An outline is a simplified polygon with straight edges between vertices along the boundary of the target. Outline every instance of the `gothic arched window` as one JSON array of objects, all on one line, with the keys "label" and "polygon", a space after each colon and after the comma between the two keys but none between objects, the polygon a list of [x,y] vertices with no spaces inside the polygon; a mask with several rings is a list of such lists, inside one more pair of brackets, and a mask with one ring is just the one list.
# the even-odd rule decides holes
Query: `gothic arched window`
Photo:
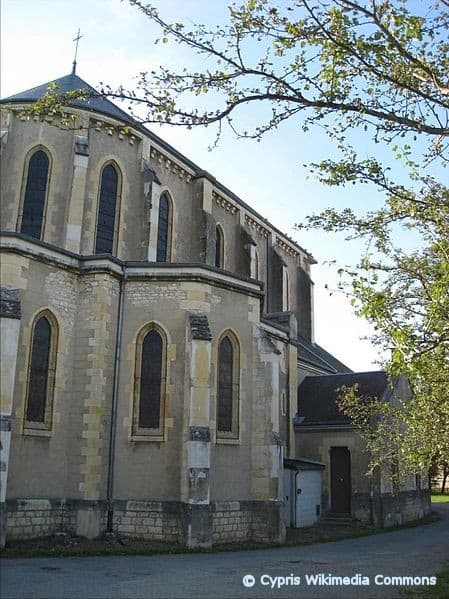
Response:
[{"label": "gothic arched window", "polygon": [[104,253],[112,254],[113,250],[116,225],[116,213],[119,179],[118,170],[111,164],[107,164],[102,171],[100,186],[99,202],[96,232],[95,250],[95,254]]},{"label": "gothic arched window", "polygon": [[218,346],[217,389],[217,437],[224,438],[238,438],[239,388],[239,349],[237,341],[232,333],[228,332],[221,337]]},{"label": "gothic arched window", "polygon": [[32,329],[32,337],[28,376],[27,394],[26,401],[25,427],[37,429],[50,430],[52,422],[52,414],[53,394],[55,378],[58,329],[56,319],[47,311],[37,316]]},{"label": "gothic arched window", "polygon": [[215,257],[215,266],[219,268],[224,268],[224,234],[222,229],[220,225],[216,225],[216,234]]},{"label": "gothic arched window", "polygon": [[135,399],[133,429],[133,435],[163,435],[164,404],[166,371],[166,342],[165,335],[152,324],[143,329],[138,338],[137,345],[135,391]]},{"label": "gothic arched window", "polygon": [[23,233],[37,239],[41,239],[48,185],[49,163],[49,157],[43,150],[39,149],[33,153],[28,162],[28,166],[25,189],[20,230]]},{"label": "gothic arched window", "polygon": [[158,225],[157,236],[157,241],[156,262],[166,262],[170,260],[171,227],[172,217],[171,202],[167,193],[161,194],[159,205]]}]

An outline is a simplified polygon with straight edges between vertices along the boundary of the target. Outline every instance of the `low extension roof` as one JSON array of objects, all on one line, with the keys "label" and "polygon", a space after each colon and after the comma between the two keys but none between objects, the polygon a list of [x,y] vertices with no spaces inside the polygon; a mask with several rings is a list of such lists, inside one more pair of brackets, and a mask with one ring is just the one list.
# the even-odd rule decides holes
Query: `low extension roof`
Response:
[{"label": "low extension roof", "polygon": [[321,369],[330,374],[346,372],[351,374],[352,370],[319,345],[315,343],[311,343],[301,336],[298,336],[297,350],[298,354],[298,360]]},{"label": "low extension roof", "polygon": [[301,470],[299,471],[316,470],[320,471],[325,468],[325,464],[321,462],[316,461],[302,458],[284,458],[284,468],[292,470]]},{"label": "low extension roof", "polygon": [[338,389],[343,386],[349,387],[357,384],[360,395],[368,397],[375,397],[382,399],[389,387],[388,377],[385,371],[375,371],[359,373],[344,373],[332,375],[306,376],[298,387],[298,416],[301,421],[297,426],[305,427],[310,426],[334,426],[351,424],[349,418],[340,412],[337,405]]}]

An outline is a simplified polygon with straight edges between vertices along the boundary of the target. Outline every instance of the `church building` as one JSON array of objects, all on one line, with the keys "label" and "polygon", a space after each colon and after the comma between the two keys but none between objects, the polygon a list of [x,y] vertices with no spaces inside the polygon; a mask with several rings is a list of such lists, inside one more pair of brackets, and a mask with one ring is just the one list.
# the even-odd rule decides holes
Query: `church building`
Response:
[{"label": "church building", "polygon": [[7,539],[30,538],[63,531],[92,538],[111,530],[123,535],[179,542],[191,547],[246,540],[279,543],[285,538],[284,461],[297,459],[295,438],[298,383],[307,375],[336,375],[350,370],[313,341],[313,256],[272,225],[224,185],[97,92],[74,72],[55,81],[59,92],[86,89],[88,98],[75,101],[67,111],[74,116],[70,127],[57,116],[37,117],[23,110],[45,95],[48,83],[3,100],[1,128],[1,348],[1,456],[0,480],[2,527]]}]

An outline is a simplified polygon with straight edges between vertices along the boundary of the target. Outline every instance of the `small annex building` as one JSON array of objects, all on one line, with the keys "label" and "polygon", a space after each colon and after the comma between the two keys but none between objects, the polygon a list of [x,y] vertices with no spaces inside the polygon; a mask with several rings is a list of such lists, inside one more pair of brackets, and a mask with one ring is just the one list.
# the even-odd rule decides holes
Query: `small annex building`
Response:
[{"label": "small annex building", "polygon": [[391,383],[385,371],[360,373],[345,373],[317,376],[306,376],[298,386],[298,411],[295,418],[296,454],[321,461],[325,466],[322,477],[322,492],[321,503],[324,514],[334,517],[347,517],[381,526],[387,526],[418,519],[430,513],[430,498],[428,486],[428,477],[418,474],[403,481],[402,487],[394,492],[388,479],[381,471],[367,477],[369,457],[362,439],[346,415],[340,412],[337,405],[339,388],[357,386],[361,396],[378,398],[383,401],[394,402],[396,398],[407,399],[411,393],[405,377],[397,378]]}]

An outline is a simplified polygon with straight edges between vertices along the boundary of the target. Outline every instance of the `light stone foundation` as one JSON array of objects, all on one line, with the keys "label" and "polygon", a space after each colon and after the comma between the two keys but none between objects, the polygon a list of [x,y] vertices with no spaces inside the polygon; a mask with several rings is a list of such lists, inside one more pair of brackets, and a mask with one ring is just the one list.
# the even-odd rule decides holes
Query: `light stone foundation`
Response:
[{"label": "light stone foundation", "polygon": [[213,533],[212,537],[214,545],[222,543],[235,543],[249,541],[264,543],[280,543],[284,540],[285,530],[282,519],[283,506],[281,502],[274,502],[231,501],[213,503]]},{"label": "light stone foundation", "polygon": [[63,500],[33,499],[22,499],[24,500],[11,501],[7,501],[7,540],[12,540],[25,539],[49,536],[57,532],[74,532],[74,514],[68,514],[69,509]]},{"label": "light stone foundation", "polygon": [[[93,503],[76,500],[44,499],[23,499],[8,501],[7,506],[7,540],[29,539],[53,535],[60,532],[82,536],[89,538],[100,537],[106,532],[107,510],[104,502]],[[204,519],[204,514],[192,509],[191,505],[175,501],[160,502],[156,501],[130,500],[126,501],[116,500],[114,504],[113,523],[113,531],[122,536],[139,539],[163,541],[171,543],[189,544],[188,530],[195,518]],[[279,543],[283,540],[285,530],[282,521],[282,506],[281,502],[231,501],[210,504],[207,519],[210,528],[204,531],[212,540],[213,545],[225,543],[235,544],[251,541],[261,543]]]},{"label": "light stone foundation", "polygon": [[116,501],[113,518],[113,523],[114,531],[123,536],[140,538],[147,540],[157,540],[171,542],[181,542],[181,537],[180,504],[176,502],[138,501]]}]

